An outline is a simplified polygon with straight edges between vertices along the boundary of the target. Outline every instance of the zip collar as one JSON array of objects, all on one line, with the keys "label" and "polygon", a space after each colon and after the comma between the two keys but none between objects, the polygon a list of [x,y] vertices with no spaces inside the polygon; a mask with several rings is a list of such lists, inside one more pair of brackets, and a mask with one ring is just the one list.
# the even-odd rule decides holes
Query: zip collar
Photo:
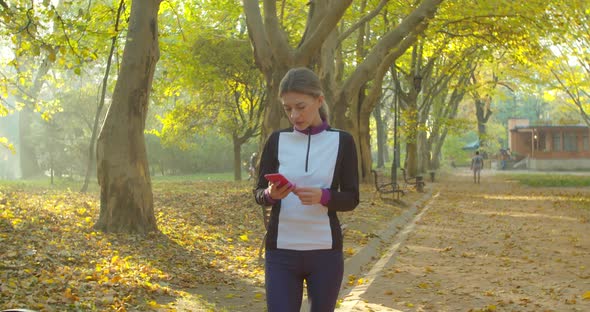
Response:
[{"label": "zip collar", "polygon": [[329,128],[329,126],[326,120],[323,120],[322,124],[318,126],[314,127],[309,127],[303,130],[299,130],[294,127],[292,128],[294,129],[298,132],[307,135],[308,138],[306,155],[305,166],[305,172],[308,172],[309,158],[309,154],[311,142],[311,136],[322,132]]},{"label": "zip collar", "polygon": [[328,122],[326,120],[322,120],[322,124],[319,125],[315,127],[311,127],[311,126],[303,130],[300,130],[294,127],[293,128],[298,132],[308,135],[314,135],[322,132],[329,128]]}]

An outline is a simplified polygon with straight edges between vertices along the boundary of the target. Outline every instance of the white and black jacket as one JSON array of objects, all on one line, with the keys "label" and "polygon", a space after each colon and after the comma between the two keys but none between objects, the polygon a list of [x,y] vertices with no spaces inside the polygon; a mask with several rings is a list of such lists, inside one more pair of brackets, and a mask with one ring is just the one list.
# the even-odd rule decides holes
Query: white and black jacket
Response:
[{"label": "white and black jacket", "polygon": [[[320,126],[303,131],[295,130],[293,127],[274,132],[269,136],[261,156],[257,187],[254,191],[256,202],[262,205],[272,205],[266,243],[267,250],[279,249],[298,250],[342,250],[342,232],[336,212],[354,210],[359,202],[359,188],[357,154],[353,138],[349,133],[331,128],[325,122]],[[291,193],[283,199],[276,201],[269,197],[267,192],[268,182],[264,177],[265,173],[282,173],[290,182],[300,187],[317,187],[323,190],[321,204],[303,205],[295,194]]]}]

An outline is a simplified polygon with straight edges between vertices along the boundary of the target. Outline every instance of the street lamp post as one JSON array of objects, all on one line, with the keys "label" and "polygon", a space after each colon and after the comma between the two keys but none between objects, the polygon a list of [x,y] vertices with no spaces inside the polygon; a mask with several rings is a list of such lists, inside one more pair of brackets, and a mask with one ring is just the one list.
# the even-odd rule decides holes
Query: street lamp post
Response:
[{"label": "street lamp post", "polygon": [[398,112],[399,94],[396,94],[395,98],[394,107],[394,129],[393,134],[394,138],[393,151],[393,159],[391,171],[392,184],[394,187],[394,189],[397,189],[397,169],[399,166],[400,161],[399,160],[400,153],[399,152],[398,128],[398,120],[399,122]]}]

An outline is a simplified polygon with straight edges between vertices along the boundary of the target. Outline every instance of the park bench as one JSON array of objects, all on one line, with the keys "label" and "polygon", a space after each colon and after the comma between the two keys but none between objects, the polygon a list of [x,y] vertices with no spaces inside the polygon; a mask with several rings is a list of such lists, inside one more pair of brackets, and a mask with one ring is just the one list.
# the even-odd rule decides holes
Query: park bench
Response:
[{"label": "park bench", "polygon": [[403,174],[404,182],[408,185],[415,187],[418,192],[424,192],[425,183],[422,176],[420,176],[412,177],[408,178],[405,168],[401,168],[401,170]]},{"label": "park bench", "polygon": [[406,195],[404,191],[398,187],[397,183],[387,182],[385,181],[389,181],[383,174],[381,171],[371,170],[374,176],[374,182],[376,191],[380,194],[380,197],[384,195],[390,194],[394,194],[398,198],[395,198],[399,200],[400,196]]}]

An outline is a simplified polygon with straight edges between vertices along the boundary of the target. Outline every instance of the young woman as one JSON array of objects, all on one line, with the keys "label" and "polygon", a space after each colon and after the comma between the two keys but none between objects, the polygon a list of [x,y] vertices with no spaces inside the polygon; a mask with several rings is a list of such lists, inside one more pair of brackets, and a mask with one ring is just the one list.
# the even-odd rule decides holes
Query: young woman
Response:
[{"label": "young woman", "polygon": [[[266,243],[265,266],[265,278],[268,312],[299,312],[301,307],[304,280],[306,284],[312,312],[334,311],[343,276],[342,232],[336,212],[353,210],[359,204],[359,189],[356,148],[352,136],[344,131],[333,129],[328,125],[328,112],[319,78],[308,68],[295,68],[287,72],[280,84],[279,96],[284,110],[293,126],[273,133],[269,136],[261,156],[257,187],[254,191],[256,202],[261,205],[272,205]],[[279,185],[267,181],[264,176],[271,173],[281,173],[291,183]]]}]

